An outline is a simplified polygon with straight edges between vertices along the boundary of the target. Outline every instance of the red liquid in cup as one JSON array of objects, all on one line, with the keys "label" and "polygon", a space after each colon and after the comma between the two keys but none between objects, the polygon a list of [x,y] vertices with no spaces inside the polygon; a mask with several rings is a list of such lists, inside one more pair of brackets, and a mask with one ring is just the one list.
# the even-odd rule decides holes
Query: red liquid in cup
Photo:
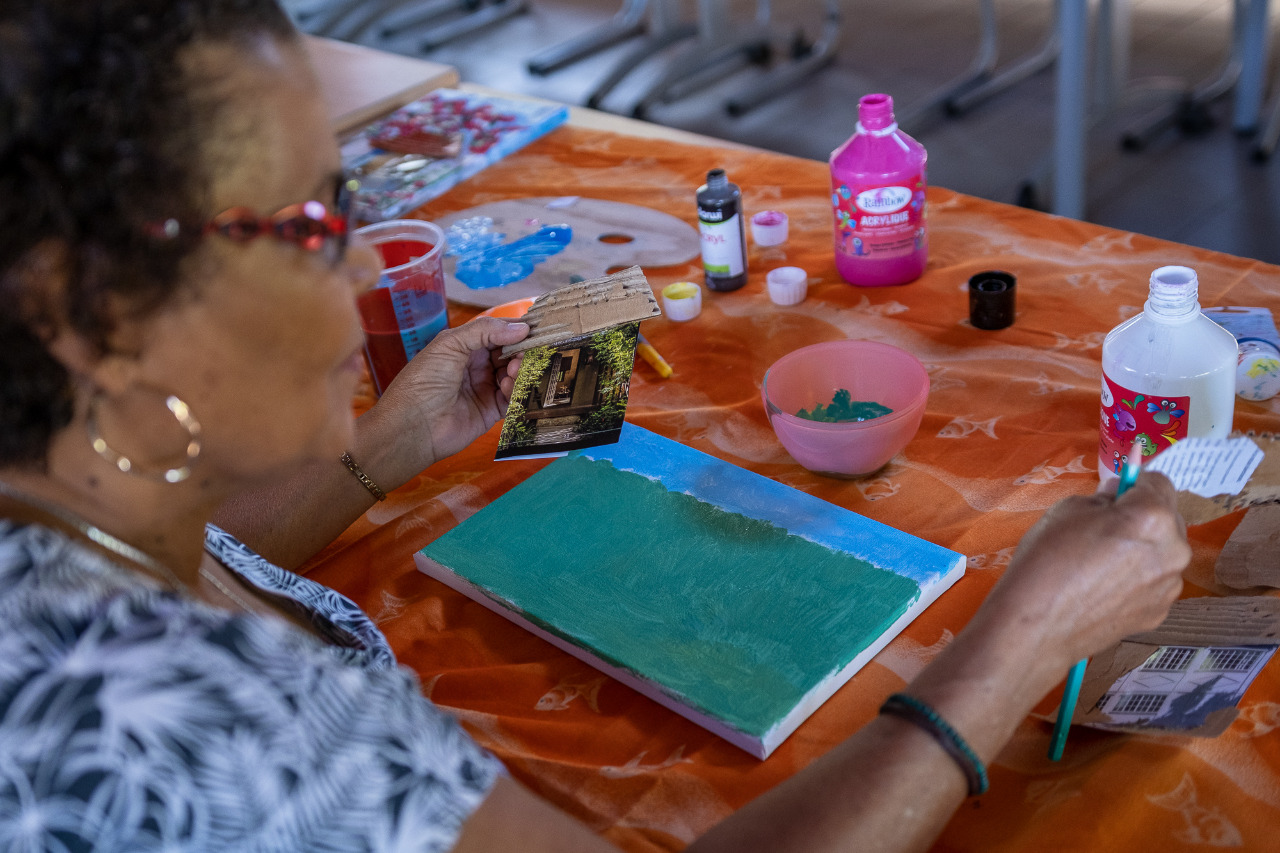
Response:
[{"label": "red liquid in cup", "polygon": [[402,265],[427,254],[434,248],[433,244],[422,241],[408,240],[394,240],[377,244],[376,248],[383,259],[384,268],[389,269]]},{"label": "red liquid in cup", "polygon": [[[399,372],[418,351],[447,326],[447,314],[442,275],[440,268],[429,265],[421,272],[404,277],[391,286],[377,286],[360,296],[357,303],[365,335],[366,352],[377,392],[380,396]],[[376,245],[387,269],[399,266],[429,253],[435,247],[423,241],[397,240]],[[402,316],[411,322],[402,326]]]}]

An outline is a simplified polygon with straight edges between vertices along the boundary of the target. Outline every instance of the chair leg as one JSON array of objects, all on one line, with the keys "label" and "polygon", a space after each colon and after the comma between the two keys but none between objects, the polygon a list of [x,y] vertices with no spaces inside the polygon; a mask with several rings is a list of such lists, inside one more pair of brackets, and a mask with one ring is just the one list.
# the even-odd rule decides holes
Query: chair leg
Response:
[{"label": "chair leg", "polygon": [[998,58],[998,42],[994,0],[979,0],[980,34],[979,46],[968,68],[957,78],[900,113],[899,124],[910,127],[921,121],[927,116],[989,78],[995,69]]},{"label": "chair leg", "polygon": [[642,62],[650,58],[657,52],[696,35],[697,29],[693,24],[682,24],[669,27],[652,34],[621,58],[611,71],[594,88],[585,101],[586,106],[593,109],[599,109],[605,97]]},{"label": "chair leg", "polygon": [[405,0],[384,0],[370,4],[348,1],[331,4],[329,8],[313,16],[308,25],[308,32],[324,37],[341,38],[348,30],[344,24],[355,11],[365,11],[367,16],[375,16],[384,14],[400,5]]},{"label": "chair leg", "polygon": [[422,14],[423,0],[383,0],[383,3],[359,4],[355,8],[364,14],[335,33],[335,37],[351,41],[359,41],[374,25],[380,25],[376,35],[383,40],[397,35],[403,28],[397,23],[385,24],[387,18],[408,7],[414,7],[419,14],[415,15],[413,21],[418,22],[440,16],[444,16],[463,8],[458,0],[430,0],[425,4],[431,11],[425,18]]},{"label": "chair leg", "polygon": [[1241,77],[1246,39],[1246,27],[1245,0],[1233,0],[1232,38],[1229,53],[1216,76],[1196,86],[1183,88],[1168,107],[1122,134],[1121,145],[1127,150],[1141,150],[1168,128],[1177,127],[1185,133],[1192,134],[1202,132],[1214,124],[1208,112],[1209,105],[1229,93]]},{"label": "chair leg", "polygon": [[537,76],[544,76],[620,42],[643,33],[645,29],[645,16],[648,0],[624,0],[623,7],[615,16],[598,27],[573,39],[551,47],[537,54],[526,63],[529,72]]},{"label": "chair leg", "polygon": [[454,39],[471,33],[529,10],[528,0],[497,0],[492,3],[455,20],[431,29],[420,43],[420,51],[429,51],[441,46]]},{"label": "chair leg", "polygon": [[960,116],[988,100],[1046,70],[1056,62],[1060,53],[1061,43],[1056,23],[1057,15],[1053,12],[1048,33],[1040,47],[998,74],[966,91],[946,100],[945,108],[949,116]]},{"label": "chair leg", "polygon": [[757,33],[732,41],[716,44],[700,38],[699,43],[692,45],[666,67],[658,79],[649,86],[632,107],[632,117],[645,118],[651,106],[658,102],[667,103],[713,82],[712,73],[723,76],[745,65],[750,59],[751,54],[767,47],[767,40]]},{"label": "chair leg", "polygon": [[1255,142],[1252,153],[1255,160],[1259,162],[1264,162],[1270,158],[1280,142],[1280,96],[1277,96],[1272,103],[1269,116],[1264,127]]},{"label": "chair leg", "polygon": [[1264,79],[1268,62],[1269,26],[1268,0],[1246,0],[1244,24],[1242,28],[1241,75],[1237,84],[1233,114],[1233,127],[1238,134],[1250,133],[1257,128],[1262,109]]},{"label": "chair leg", "polygon": [[835,58],[840,34],[841,16],[838,2],[827,0],[822,34],[816,43],[800,47],[798,43],[793,44],[792,59],[784,65],[769,72],[746,88],[729,98],[724,105],[729,116],[740,116],[805,80],[831,64]]}]

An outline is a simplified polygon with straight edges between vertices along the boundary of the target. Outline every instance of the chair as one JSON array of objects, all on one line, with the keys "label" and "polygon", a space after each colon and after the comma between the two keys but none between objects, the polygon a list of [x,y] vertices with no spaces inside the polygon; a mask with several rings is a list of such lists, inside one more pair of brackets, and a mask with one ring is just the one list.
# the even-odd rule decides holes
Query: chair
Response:
[{"label": "chair", "polygon": [[[380,39],[392,38],[416,27],[441,21],[426,30],[418,49],[429,51],[450,41],[528,10],[528,0],[404,0],[286,0],[286,9],[302,29],[315,34],[352,41],[359,39],[372,27],[377,26]],[[411,10],[412,14],[397,19],[397,13]]]}]

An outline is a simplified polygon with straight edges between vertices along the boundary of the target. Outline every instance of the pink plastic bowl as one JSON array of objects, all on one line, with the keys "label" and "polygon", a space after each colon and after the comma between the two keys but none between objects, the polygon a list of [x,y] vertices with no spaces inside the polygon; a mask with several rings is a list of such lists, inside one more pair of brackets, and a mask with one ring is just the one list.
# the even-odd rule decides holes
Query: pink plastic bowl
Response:
[{"label": "pink plastic bowl", "polygon": [[[837,340],[811,345],[792,352],[775,362],[766,372],[761,395],[773,429],[786,450],[805,468],[822,475],[849,478],[873,474],[906,446],[916,432],[923,417],[929,390],[929,378],[922,364],[912,354],[886,343],[855,340]],[[799,418],[795,412],[829,402],[840,388],[849,390],[854,401],[878,402],[893,412],[867,421],[843,423],[828,423]]]}]

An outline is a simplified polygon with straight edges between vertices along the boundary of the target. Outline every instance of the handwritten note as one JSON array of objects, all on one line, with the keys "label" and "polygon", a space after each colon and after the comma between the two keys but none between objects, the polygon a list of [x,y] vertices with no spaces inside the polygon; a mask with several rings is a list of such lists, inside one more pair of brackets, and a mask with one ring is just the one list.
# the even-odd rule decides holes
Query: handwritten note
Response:
[{"label": "handwritten note", "polygon": [[1155,457],[1144,469],[1161,473],[1168,477],[1179,491],[1188,491],[1206,498],[1224,494],[1235,495],[1241,491],[1264,457],[1263,451],[1247,436],[1224,439],[1190,438],[1181,440]]}]

